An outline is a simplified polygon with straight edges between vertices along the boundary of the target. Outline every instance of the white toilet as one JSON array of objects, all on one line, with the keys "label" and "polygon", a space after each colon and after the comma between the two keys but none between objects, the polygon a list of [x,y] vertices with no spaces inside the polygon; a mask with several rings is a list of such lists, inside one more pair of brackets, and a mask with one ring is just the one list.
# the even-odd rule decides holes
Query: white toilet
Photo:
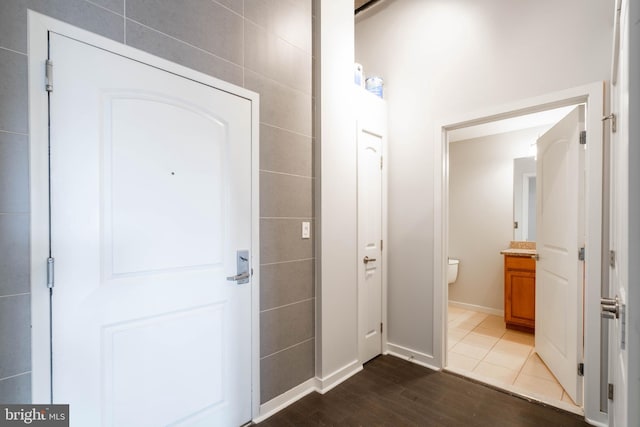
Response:
[{"label": "white toilet", "polygon": [[448,283],[449,285],[455,282],[457,278],[458,275],[459,261],[458,259],[449,258],[448,261],[448,266],[447,275]]}]

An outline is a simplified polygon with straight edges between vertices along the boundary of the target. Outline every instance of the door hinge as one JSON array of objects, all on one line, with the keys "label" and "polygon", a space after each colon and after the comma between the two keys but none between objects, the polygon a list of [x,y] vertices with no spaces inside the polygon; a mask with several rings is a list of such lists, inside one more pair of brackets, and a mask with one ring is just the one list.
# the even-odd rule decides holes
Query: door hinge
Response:
[{"label": "door hinge", "polygon": [[383,169],[383,158],[381,155],[380,160],[380,169]]},{"label": "door hinge", "polygon": [[585,247],[581,247],[579,250],[578,254],[578,258],[580,261],[584,261],[585,259]]},{"label": "door hinge", "polygon": [[577,372],[578,376],[584,376],[584,363],[579,363],[578,365]]},{"label": "door hinge", "polygon": [[617,129],[617,118],[615,114],[613,113],[609,114],[609,115],[602,117],[602,121],[611,120],[611,129],[612,133],[616,133]]},{"label": "door hinge", "polygon": [[50,257],[48,258],[47,259],[47,287],[51,289],[52,288],[54,287],[54,262],[55,262],[54,258]]},{"label": "door hinge", "polygon": [[610,250],[609,257],[609,263],[611,268],[614,268],[616,263],[616,254],[614,250]]},{"label": "door hinge", "polygon": [[45,65],[45,88],[47,92],[52,92],[53,90],[53,62],[49,59],[47,59]]},{"label": "door hinge", "polygon": [[383,333],[383,324],[381,321],[380,326],[380,332]]},{"label": "door hinge", "polygon": [[580,134],[579,141],[581,145],[585,145],[587,141],[586,140],[586,130],[584,130],[580,132]]},{"label": "door hinge", "polygon": [[608,398],[609,400],[613,400],[614,398],[614,384],[610,383],[608,385]]},{"label": "door hinge", "polygon": [[382,252],[383,249],[383,240],[381,240],[380,243],[380,248]]}]

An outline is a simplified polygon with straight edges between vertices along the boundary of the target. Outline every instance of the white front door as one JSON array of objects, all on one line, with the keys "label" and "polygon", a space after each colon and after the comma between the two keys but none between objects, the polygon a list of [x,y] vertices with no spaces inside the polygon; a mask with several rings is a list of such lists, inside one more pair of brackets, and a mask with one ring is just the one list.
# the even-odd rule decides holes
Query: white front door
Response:
[{"label": "white front door", "polygon": [[[610,249],[614,251],[614,261],[610,267],[610,289],[608,297],[612,299],[618,298],[620,307],[626,306],[628,295],[629,271],[629,190],[629,32],[629,1],[622,1],[619,29],[620,33],[620,45],[618,71],[616,84],[612,86],[611,110],[617,117],[618,126],[616,132],[611,134],[610,226]],[[613,400],[609,402],[609,426],[625,426],[630,425],[627,414],[629,402],[627,392],[629,384],[628,369],[627,333],[626,328],[626,314],[624,310],[616,317],[614,313],[610,313],[609,328],[609,383],[613,384],[614,393]],[[611,123],[606,129],[611,130]],[[636,400],[632,405],[638,405]]]},{"label": "white front door", "polygon": [[383,135],[373,125],[364,119],[358,121],[357,129],[358,161],[358,249],[359,334],[360,362],[365,363],[382,352],[382,270],[382,226],[383,222],[382,211],[382,147]]},{"label": "white front door", "polygon": [[582,377],[578,376],[577,365],[583,361],[583,262],[579,260],[579,249],[584,246],[584,145],[580,145],[580,134],[584,127],[585,109],[581,104],[537,140],[537,249],[539,257],[536,268],[535,350],[543,360],[575,403],[582,404]]},{"label": "white front door", "polygon": [[55,284],[52,295],[52,401],[70,404],[71,426],[241,425],[251,419],[251,284],[225,280],[237,273],[237,251],[252,248],[251,206],[251,101],[57,34],[50,33],[50,56],[54,65],[55,86],[50,98],[51,132],[50,186],[51,190],[51,253],[55,260]]}]

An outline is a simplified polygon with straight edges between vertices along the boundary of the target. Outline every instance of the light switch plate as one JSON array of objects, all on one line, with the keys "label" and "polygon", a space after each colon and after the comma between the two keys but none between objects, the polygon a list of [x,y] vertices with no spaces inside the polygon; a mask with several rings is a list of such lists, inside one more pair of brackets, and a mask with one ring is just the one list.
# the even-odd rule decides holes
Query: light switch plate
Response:
[{"label": "light switch plate", "polygon": [[310,222],[306,221],[303,221],[302,224],[302,238],[305,239],[309,239],[310,237]]}]

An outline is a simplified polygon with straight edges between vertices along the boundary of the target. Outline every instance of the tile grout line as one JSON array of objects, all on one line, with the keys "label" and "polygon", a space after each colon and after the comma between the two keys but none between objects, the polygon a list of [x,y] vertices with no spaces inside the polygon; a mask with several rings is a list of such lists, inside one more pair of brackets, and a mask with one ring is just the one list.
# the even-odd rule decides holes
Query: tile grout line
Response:
[{"label": "tile grout line", "polygon": [[265,217],[260,217],[260,219],[273,220],[281,219],[288,220],[307,220],[311,221],[314,220],[314,217],[295,217],[275,216],[263,216]]},{"label": "tile grout line", "polygon": [[23,52],[12,49],[6,47],[0,46],[0,50],[5,50],[14,53],[19,54],[24,56],[28,56],[28,54]]},{"label": "tile grout line", "polygon": [[[505,384],[505,386],[515,386],[515,383],[521,375],[528,375],[522,372],[525,366],[533,354],[535,354],[535,346],[531,346],[525,360],[517,371],[516,375],[511,383],[508,383],[504,381],[492,376],[488,376],[487,378]],[[494,344],[486,355],[478,363],[472,371],[464,370],[471,373],[475,373],[475,369],[478,367],[480,362],[484,362],[507,370],[516,371],[505,366],[499,365],[485,360],[488,355],[495,346],[500,342],[512,342],[504,339],[505,335],[510,330],[506,329],[501,336]],[[530,376],[535,379],[552,383],[557,384],[561,387],[562,391],[561,398],[559,399],[548,396],[547,397],[554,400],[558,401],[562,401],[562,397],[567,393],[562,386],[557,380],[554,375],[554,381],[549,380],[535,375],[529,375]],[[463,337],[459,342],[461,342],[463,339],[480,326],[480,324],[478,324]],[[522,387],[522,389],[531,392],[535,392],[527,387]],[[463,354],[463,356],[471,358],[470,356]],[[572,405],[579,408],[581,408],[576,405]]]},{"label": "tile grout line", "polygon": [[261,361],[262,360],[270,357],[288,350],[306,343],[310,341],[315,340],[315,335],[298,343],[292,345],[281,350],[279,350],[268,355],[259,357]]},{"label": "tile grout line", "polygon": [[[306,49],[299,46],[295,44],[278,33],[269,29],[269,28],[258,23],[250,19],[245,16],[244,18],[250,23],[255,26],[259,28],[280,40],[286,43],[290,46],[309,56],[313,59],[313,42],[312,42],[311,51],[307,51]],[[313,27],[312,29],[312,39],[313,41]]]},{"label": "tile grout line", "polygon": [[23,293],[14,294],[4,295],[0,295],[0,299],[3,298],[17,297],[19,296],[30,295],[30,292],[27,292]]},{"label": "tile grout line", "polygon": [[271,170],[263,169],[259,169],[260,173],[261,172],[280,175],[307,179],[311,180],[315,178],[312,176],[308,176],[283,172],[280,172]]},{"label": "tile grout line", "polygon": [[[262,122],[261,120],[260,124],[263,125],[287,132],[296,135],[301,136],[307,138],[314,139],[316,138],[312,135],[307,135],[303,133],[301,133],[297,131],[286,128],[281,127],[267,122]],[[313,140],[309,143],[313,144]]]},{"label": "tile grout line", "polygon": [[527,363],[531,355],[534,351],[533,346],[532,348],[529,352],[525,361],[520,368],[516,376],[513,381],[512,385],[515,385],[515,383],[518,379],[522,373],[522,371],[524,367]]},{"label": "tile grout line", "polygon": [[312,257],[313,258],[306,258],[293,260],[276,262],[260,264],[260,266],[267,266],[283,264],[298,262],[309,261],[316,259]]},{"label": "tile grout line", "polygon": [[162,35],[173,40],[197,50],[205,54],[216,58],[242,69],[244,68],[243,66],[223,57],[222,57],[204,49],[196,46],[185,41],[170,35],[140,22],[130,18],[126,18],[134,23],[154,32]]},{"label": "tile grout line", "polygon": [[280,306],[267,309],[263,310],[260,311],[260,314],[284,308],[298,304],[315,300],[315,296],[310,298],[309,298],[290,303]]},{"label": "tile grout line", "polygon": [[94,1],[90,0],[85,0],[85,2],[90,4],[103,10],[118,16],[122,16],[124,15],[124,11],[123,10],[123,14],[121,14],[96,3]]},{"label": "tile grout line", "polygon": [[29,136],[29,134],[27,133],[16,132],[12,131],[4,130],[0,129],[0,133],[4,133],[16,135],[25,136]]},{"label": "tile grout line", "polygon": [[127,42],[127,19],[126,12],[127,4],[127,0],[122,0],[124,1],[123,6],[123,17],[124,21],[123,30],[123,37],[124,43],[126,46]]},{"label": "tile grout line", "polygon": [[26,371],[21,373],[9,376],[2,378],[0,378],[0,381],[2,381],[14,378],[25,375],[29,374],[33,371]]}]

